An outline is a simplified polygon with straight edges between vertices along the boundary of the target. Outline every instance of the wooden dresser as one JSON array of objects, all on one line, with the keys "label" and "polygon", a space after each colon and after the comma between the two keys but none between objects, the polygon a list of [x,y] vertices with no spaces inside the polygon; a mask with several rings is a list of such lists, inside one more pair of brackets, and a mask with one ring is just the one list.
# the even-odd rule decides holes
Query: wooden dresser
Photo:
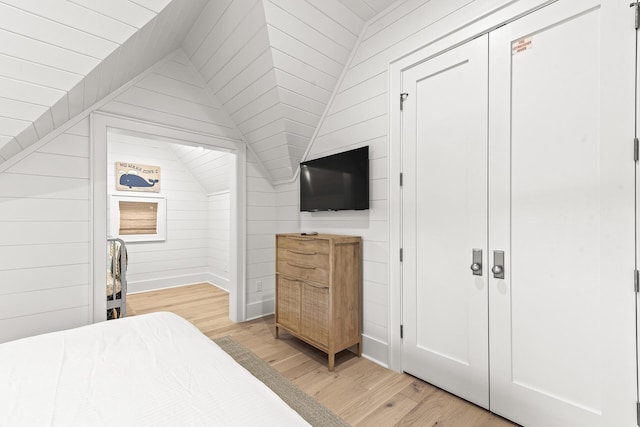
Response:
[{"label": "wooden dresser", "polygon": [[357,354],[361,357],[362,345],[362,243],[361,237],[324,234],[309,236],[289,233],[276,235],[276,292],[275,315],[276,338],[279,338],[279,329],[283,329],[328,354],[328,370],[333,372],[336,353],[357,344]]}]

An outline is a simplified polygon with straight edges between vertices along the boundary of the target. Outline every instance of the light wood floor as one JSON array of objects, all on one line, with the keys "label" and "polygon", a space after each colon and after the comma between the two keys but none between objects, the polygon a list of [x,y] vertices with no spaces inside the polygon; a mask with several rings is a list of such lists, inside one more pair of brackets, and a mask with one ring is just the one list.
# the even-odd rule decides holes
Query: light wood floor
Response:
[{"label": "light wood floor", "polygon": [[229,335],[268,363],[306,392],[353,426],[411,426],[466,427],[511,426],[515,425],[495,415],[411,376],[394,372],[347,351],[337,354],[335,372],[328,372],[326,354],[294,338],[283,331],[280,339],[275,339],[274,321],[273,316],[238,324],[231,322],[228,318],[228,293],[208,284],[198,284],[189,286],[129,295],[127,297],[127,314],[132,315],[158,311],[171,311],[189,320],[210,338]]}]

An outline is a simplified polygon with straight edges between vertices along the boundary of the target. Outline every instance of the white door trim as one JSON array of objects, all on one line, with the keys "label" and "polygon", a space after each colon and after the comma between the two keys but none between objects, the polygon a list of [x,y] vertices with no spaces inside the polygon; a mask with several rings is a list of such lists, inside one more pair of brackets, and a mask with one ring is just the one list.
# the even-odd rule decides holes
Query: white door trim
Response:
[{"label": "white door trim", "polygon": [[246,145],[241,141],[235,141],[206,134],[198,133],[135,119],[97,112],[90,115],[90,170],[91,188],[90,203],[91,217],[90,221],[91,275],[94,286],[90,287],[89,310],[91,323],[106,320],[106,299],[104,295],[104,272],[101,268],[106,261],[107,209],[107,132],[109,128],[114,128],[121,132],[148,137],[158,140],[179,144],[221,149],[235,154],[235,171],[231,178],[231,240],[229,303],[230,319],[237,323],[246,320],[246,264],[245,259],[246,223]]},{"label": "white door trim", "polygon": [[[389,161],[389,284],[388,346],[388,367],[398,372],[402,371],[402,342],[400,338],[400,328],[402,324],[402,268],[399,255],[402,244],[401,238],[402,234],[401,210],[402,196],[399,179],[402,168],[402,141],[401,134],[402,118],[399,108],[403,71],[507,23],[557,1],[558,0],[528,0],[516,1],[494,0],[478,0],[448,15],[421,33],[423,45],[392,61],[389,65]],[[447,0],[434,0],[433,10],[446,13]]]}]

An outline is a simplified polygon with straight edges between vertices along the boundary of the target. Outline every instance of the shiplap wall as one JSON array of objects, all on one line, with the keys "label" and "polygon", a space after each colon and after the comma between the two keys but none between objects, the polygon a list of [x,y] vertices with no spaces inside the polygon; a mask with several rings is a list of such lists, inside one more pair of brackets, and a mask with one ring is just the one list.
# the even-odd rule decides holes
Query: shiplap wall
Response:
[{"label": "shiplap wall", "polygon": [[[0,241],[0,255],[3,261],[0,265],[0,341],[87,324],[93,316],[88,312],[90,299],[89,242],[90,229],[89,118],[83,118],[81,122],[48,142],[36,143],[31,147],[34,151],[0,173],[0,225],[3,237]],[[212,143],[217,135],[226,140],[233,131],[225,114],[215,107],[215,100],[203,100],[197,94],[198,80],[188,72],[192,65],[178,52],[176,57],[155,67],[153,73],[163,76],[175,70],[175,63],[185,65],[188,73],[165,80],[157,79],[146,82],[149,93],[138,93],[135,98],[122,93],[127,102],[117,101],[104,107],[104,111],[195,131],[207,130],[213,132]],[[204,119],[192,120],[184,117],[185,111],[206,111]],[[161,111],[149,99],[158,96],[165,100]]]},{"label": "shiplap wall", "polygon": [[89,120],[85,119],[0,174],[0,301],[0,342],[31,335],[83,325],[89,323],[90,279],[89,239],[90,197],[89,164]]},{"label": "shiplap wall", "polygon": [[230,196],[231,174],[236,172],[233,163],[235,159],[233,155],[227,152],[183,145],[171,144],[171,148],[178,158],[186,165],[197,180],[204,188],[208,196],[208,230],[210,282],[224,289],[229,290],[230,237],[230,206],[231,200]]},{"label": "shiplap wall", "polygon": [[366,22],[382,11],[397,0],[341,0],[342,3],[353,12]]},{"label": "shiplap wall", "polygon": [[44,1],[3,0],[0,4],[0,91],[3,95],[0,102],[0,163],[23,150],[112,92],[176,48],[203,7],[206,0],[162,0],[151,5],[123,0],[109,2],[52,0]]},{"label": "shiplap wall", "polygon": [[[389,148],[388,133],[389,113],[388,84],[388,67],[391,62],[433,40],[432,26],[473,0],[434,1],[422,0],[409,0],[395,3],[382,14],[368,22],[331,104],[313,142],[307,158],[311,159],[366,145],[370,145],[370,196],[371,208],[367,211],[349,211],[301,214],[301,230],[359,235],[363,237],[363,309],[363,341],[364,353],[384,364],[388,363],[389,321],[389,288],[388,277],[389,241],[388,200],[389,196],[388,155]],[[443,27],[440,35],[448,29]]]},{"label": "shiplap wall", "polygon": [[182,46],[212,91],[219,99],[259,157],[273,181],[291,179],[315,129],[365,21],[337,0],[312,1],[286,0],[225,0],[209,2],[185,39]]},{"label": "shiplap wall", "polygon": [[228,291],[230,275],[229,269],[230,255],[231,250],[230,245],[231,234],[230,225],[230,192],[227,190],[208,195],[208,236],[209,250],[208,254],[210,275],[211,275],[210,282]]},{"label": "shiplap wall", "polygon": [[[152,140],[114,133],[110,133],[108,139],[108,172],[107,187],[109,195],[134,196],[160,196],[165,198],[167,215],[166,240],[159,242],[127,242],[129,258],[127,273],[129,293],[202,282],[209,278],[208,206],[206,192],[183,162],[179,160],[166,142]],[[160,193],[144,193],[125,191],[116,191],[115,162],[125,162],[159,166],[161,170]]]},{"label": "shiplap wall", "polygon": [[[297,212],[299,219],[299,229],[304,232],[314,231],[327,233],[353,235],[361,236],[363,240],[363,350],[366,355],[385,364],[387,359],[388,287],[387,272],[388,250],[388,203],[386,167],[387,146],[385,137],[380,137],[353,144],[345,144],[335,147],[329,152],[312,153],[309,159],[366,145],[369,145],[370,173],[370,210],[361,211],[315,212]],[[281,213],[282,218],[292,218],[295,211],[299,210],[298,180],[295,185],[291,184],[277,187]],[[283,225],[287,230],[296,231],[295,224],[291,221],[283,221]],[[312,148],[321,149],[320,142]]]},{"label": "shiplap wall", "polygon": [[113,113],[124,116],[177,127],[218,136],[227,139],[238,140],[238,134],[233,124],[214,98],[209,97],[194,74],[196,72],[182,50],[178,50],[165,62],[106,105],[101,107],[100,111]]},{"label": "shiplap wall", "polygon": [[[203,87],[196,70],[182,51],[178,51],[172,58],[100,110],[195,131],[209,133],[227,139],[237,140],[238,134],[234,126],[215,98],[211,98]],[[220,237],[220,241],[207,239],[207,279],[224,288],[228,288],[229,270],[229,198],[227,192],[226,207],[222,205],[224,199],[216,198],[205,200],[208,209],[207,226],[200,237]],[[204,150],[194,147],[172,145],[174,156],[181,159],[191,169],[193,174],[199,181],[207,194],[228,190],[230,184],[231,162],[235,160],[233,155],[221,151]],[[220,216],[227,217],[227,223],[222,223]],[[224,246],[228,247],[226,251],[219,250]]]},{"label": "shiplap wall", "polygon": [[297,180],[294,182],[275,186],[277,210],[277,217],[276,228],[278,233],[301,232],[301,218],[299,207],[299,183]]},{"label": "shiplap wall", "polygon": [[[211,98],[203,87],[195,69],[182,50],[178,50],[172,57],[112,101],[99,110],[107,112],[218,136],[227,140],[237,140],[238,134],[234,126],[215,98]],[[179,280],[168,279],[171,273],[149,272],[150,263],[141,273],[147,277],[133,276],[135,269],[130,271],[130,281],[152,281],[132,287],[133,291],[154,287],[174,285],[178,282],[191,283],[199,276],[203,280],[222,282],[211,275],[211,243],[208,238],[210,234],[206,194],[224,188],[228,189],[230,166],[233,156],[227,153],[199,149],[194,147],[171,145],[172,157],[183,159],[196,176],[202,181],[204,197],[201,208],[205,223],[197,227],[195,223],[185,220],[181,227],[190,228],[180,232],[180,236],[187,236],[200,241],[189,253],[194,256],[189,262],[189,267],[181,273],[176,273],[174,277],[183,277]],[[185,240],[182,245],[190,245]],[[206,247],[204,255],[200,251]]]},{"label": "shiplap wall", "polygon": [[[267,0],[263,2],[278,93],[279,103],[255,116],[250,121],[249,133],[240,128],[259,154],[274,180],[280,180],[292,177],[308,145],[322,114],[318,106],[326,106],[348,59],[360,29],[364,23],[340,2],[332,1],[314,2],[283,0]],[[277,138],[273,138],[272,123],[275,118],[279,119],[282,131]]]},{"label": "shiplap wall", "polygon": [[[184,52],[178,51],[171,59],[153,71],[151,79],[145,79],[133,85],[128,91],[135,90],[143,85],[149,84],[148,88],[154,98],[154,102],[150,104],[144,92],[138,92],[140,97],[123,94],[100,110],[195,131],[211,133],[226,139],[238,140],[238,135],[233,124],[215,97],[208,96],[207,91],[203,90],[202,81],[190,60],[186,58]],[[275,218],[272,213],[275,205],[273,189],[261,171],[261,167],[253,160],[248,160],[247,171],[247,255],[246,264],[247,278],[246,289],[247,317],[256,317],[273,312],[274,284],[274,254],[270,266],[264,261],[265,249],[271,247],[273,252],[273,234],[275,230]],[[185,112],[200,111],[198,121],[186,116]],[[263,292],[257,292],[256,281],[264,277]],[[258,208],[252,211],[251,205],[255,208],[265,207],[265,215],[261,215]],[[156,103],[157,95],[161,95],[161,103]],[[164,79],[157,78],[157,76],[171,77]],[[271,244],[265,243],[270,239]]]},{"label": "shiplap wall", "polygon": [[227,191],[230,189],[231,181],[231,174],[234,173],[233,166],[234,159],[233,154],[223,151],[185,145],[171,144],[171,148],[179,159],[189,168],[191,172],[209,194]]},{"label": "shiplap wall", "polygon": [[[272,186],[262,173],[253,155],[248,155],[247,160],[247,253],[247,318],[249,319],[269,314],[274,312],[275,282],[275,235],[277,223],[277,205],[276,194]],[[258,290],[258,281],[262,282],[262,291]]]}]

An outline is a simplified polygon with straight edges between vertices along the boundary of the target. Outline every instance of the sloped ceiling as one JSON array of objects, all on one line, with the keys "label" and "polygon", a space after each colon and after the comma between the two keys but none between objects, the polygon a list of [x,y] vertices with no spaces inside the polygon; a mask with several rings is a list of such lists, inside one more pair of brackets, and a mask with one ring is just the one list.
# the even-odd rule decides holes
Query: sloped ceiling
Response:
[{"label": "sloped ceiling", "polygon": [[216,97],[267,170],[273,182],[286,182],[292,178],[316,128],[365,22],[391,4],[392,0],[0,0],[0,163],[18,153],[114,91],[178,47],[182,47],[210,90],[211,95]]},{"label": "sloped ceiling", "polygon": [[207,0],[1,0],[0,5],[0,160],[4,161],[29,146],[119,87],[178,47]]},{"label": "sloped ceiling", "polygon": [[385,9],[391,4],[395,2],[395,0],[340,0],[342,4],[366,22]]},{"label": "sloped ceiling", "polygon": [[233,156],[227,152],[207,149],[200,147],[195,147],[168,143],[169,147],[176,156],[186,167],[203,187],[208,194],[215,194],[220,192],[229,191],[231,184],[230,175]]}]

